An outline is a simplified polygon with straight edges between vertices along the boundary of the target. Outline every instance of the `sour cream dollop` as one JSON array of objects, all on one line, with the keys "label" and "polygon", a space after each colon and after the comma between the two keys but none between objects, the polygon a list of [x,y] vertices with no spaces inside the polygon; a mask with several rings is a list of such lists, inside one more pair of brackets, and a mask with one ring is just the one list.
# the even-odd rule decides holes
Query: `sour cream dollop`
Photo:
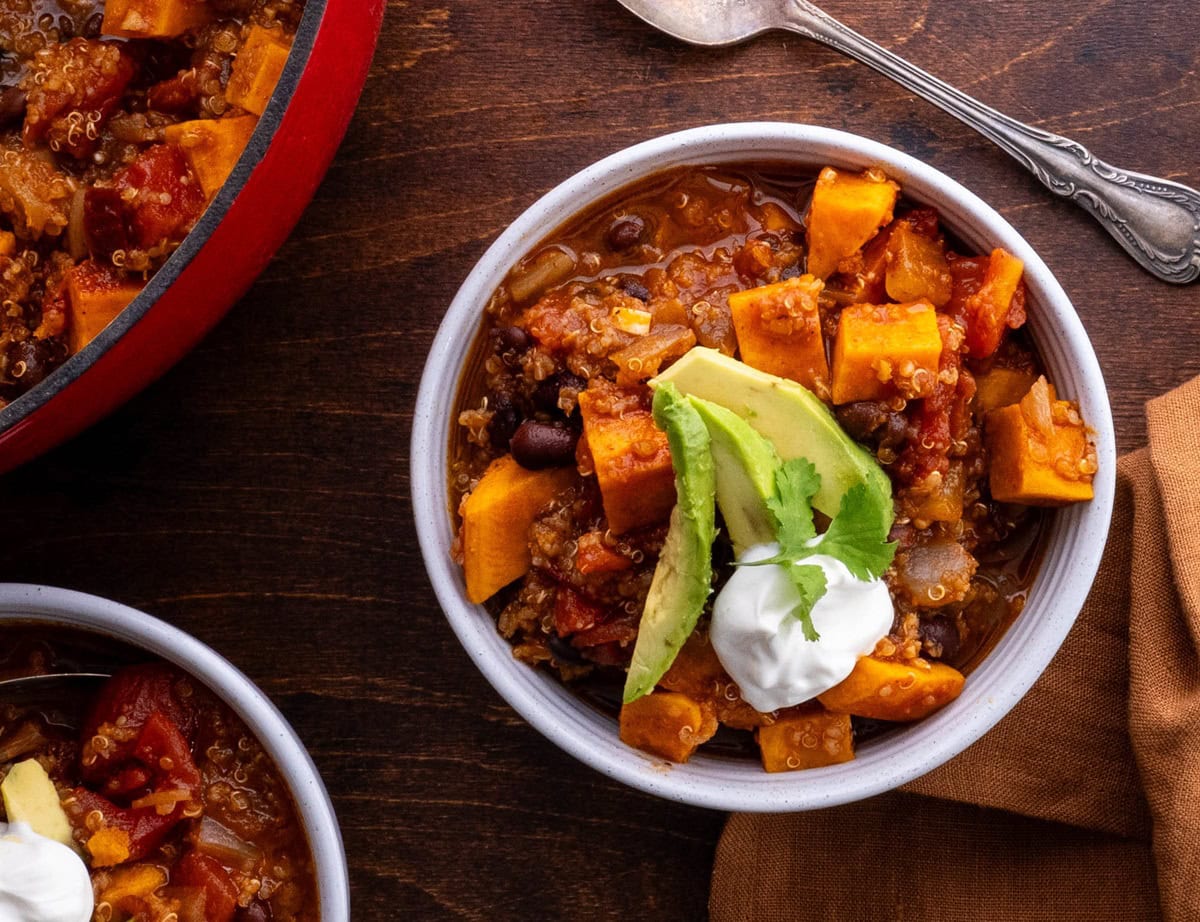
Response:
[{"label": "sour cream dollop", "polygon": [[[840,560],[826,555],[813,555],[802,562],[820,566],[826,575],[827,589],[810,614],[820,639],[812,642],[804,637],[801,622],[791,614],[799,595],[780,565],[739,566],[715,600],[710,636],[720,662],[740,688],[743,699],[760,712],[768,712],[807,701],[837,685],[851,673],[859,656],[870,653],[891,628],[895,609],[883,580],[859,581]],[[744,552],[740,562],[761,560],[778,553],[777,545],[759,545]]]},{"label": "sour cream dollop", "polygon": [[95,905],[89,872],[82,860],[67,846],[35,833],[26,823],[0,824],[0,922],[89,922]]}]

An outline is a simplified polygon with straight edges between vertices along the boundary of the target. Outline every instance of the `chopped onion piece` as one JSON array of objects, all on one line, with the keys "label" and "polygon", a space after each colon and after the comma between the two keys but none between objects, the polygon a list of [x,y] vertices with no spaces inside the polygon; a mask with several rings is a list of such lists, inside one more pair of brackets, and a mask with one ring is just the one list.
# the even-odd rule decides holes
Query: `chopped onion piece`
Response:
[{"label": "chopped onion piece", "polygon": [[243,840],[229,829],[210,816],[206,815],[202,817],[196,832],[193,835],[193,844],[198,851],[215,859],[230,867],[245,871],[252,870],[261,857],[261,850],[256,846]]}]

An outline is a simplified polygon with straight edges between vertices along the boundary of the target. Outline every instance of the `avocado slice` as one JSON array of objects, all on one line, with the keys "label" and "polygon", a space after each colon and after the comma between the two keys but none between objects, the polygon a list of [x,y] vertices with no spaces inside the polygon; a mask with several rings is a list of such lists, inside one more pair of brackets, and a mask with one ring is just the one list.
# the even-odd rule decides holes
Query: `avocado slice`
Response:
[{"label": "avocado slice", "polygon": [[0,785],[0,791],[9,823],[23,822],[28,825],[35,833],[63,844],[78,852],[79,848],[73,837],[69,820],[61,804],[56,788],[40,763],[32,758],[14,764]]},{"label": "avocado slice", "polygon": [[734,412],[773,444],[781,459],[808,458],[821,477],[821,486],[813,500],[813,506],[830,517],[837,515],[843,493],[860,482],[879,497],[879,508],[889,510],[887,528],[891,523],[891,482],[874,457],[846,434],[821,400],[800,384],[755,369],[709,348],[695,347],[650,382],[652,388],[672,384],[683,394],[708,400]]},{"label": "avocado slice", "polygon": [[626,704],[649,693],[669,668],[695,626],[711,590],[712,572],[711,548],[715,537],[715,474],[708,430],[697,409],[672,386],[666,384],[655,391],[653,406],[654,421],[667,434],[674,471],[677,499],[671,514],[668,532],[647,596],[623,694]]},{"label": "avocado slice", "polygon": [[706,425],[710,438],[716,478],[716,498],[737,558],[750,547],[775,541],[777,522],[766,501],[774,494],[776,474],[782,463],[773,445],[740,417],[727,408],[692,395],[688,399]]}]

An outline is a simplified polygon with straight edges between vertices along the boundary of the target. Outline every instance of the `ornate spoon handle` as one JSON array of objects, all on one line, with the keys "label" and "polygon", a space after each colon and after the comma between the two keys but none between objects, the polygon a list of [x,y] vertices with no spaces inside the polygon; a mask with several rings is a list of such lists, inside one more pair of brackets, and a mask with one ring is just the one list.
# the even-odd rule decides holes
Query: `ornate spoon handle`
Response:
[{"label": "ornate spoon handle", "polygon": [[1200,192],[1178,183],[1116,168],[1093,156],[1083,145],[1061,136],[1026,125],[982,103],[860,35],[805,0],[791,0],[787,5],[786,28],[825,44],[873,68],[978,131],[1018,160],[1055,194],[1069,199],[1087,210],[1142,267],[1159,278],[1172,283],[1188,283],[1200,276]]}]

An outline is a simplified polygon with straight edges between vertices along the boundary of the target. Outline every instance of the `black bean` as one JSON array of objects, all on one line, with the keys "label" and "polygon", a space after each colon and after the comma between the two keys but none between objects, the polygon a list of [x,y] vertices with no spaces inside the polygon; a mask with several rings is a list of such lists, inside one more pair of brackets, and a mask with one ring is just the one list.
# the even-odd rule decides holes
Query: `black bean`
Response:
[{"label": "black bean", "polygon": [[568,640],[556,634],[550,634],[547,644],[555,658],[562,662],[578,665],[586,664],[588,660]]},{"label": "black bean", "polygon": [[578,392],[584,390],[587,386],[586,380],[568,371],[562,371],[540,382],[535,389],[531,397],[535,407],[540,411],[552,414],[561,412],[559,407],[560,389],[565,388],[570,388]]},{"label": "black bean", "polygon": [[30,339],[25,341],[12,344],[7,351],[8,365],[8,377],[17,384],[19,391],[23,392],[41,382],[57,363],[58,357],[50,340]]},{"label": "black bean", "polygon": [[[942,615],[936,615],[922,620],[919,631],[922,641],[929,650],[929,654],[944,660],[952,660],[958,652],[960,645],[960,639],[957,627],[952,619]],[[940,647],[940,655],[934,652],[933,647]]]},{"label": "black bean", "polygon": [[621,251],[626,250],[640,243],[645,231],[645,222],[639,217],[635,215],[619,219],[608,230],[606,239],[610,247],[615,251]]},{"label": "black bean", "polygon": [[491,400],[489,405],[493,413],[488,425],[488,435],[494,449],[499,452],[506,451],[521,422],[521,414],[508,396],[504,394],[497,394]]},{"label": "black bean", "polygon": [[0,126],[7,126],[24,118],[27,99],[26,92],[18,86],[7,86],[0,89]]},{"label": "black bean", "polygon": [[514,459],[523,467],[533,470],[566,466],[574,463],[578,434],[568,429],[527,419],[518,428],[511,441],[510,446]]},{"label": "black bean", "polygon": [[628,277],[621,280],[620,285],[621,289],[628,295],[644,302],[650,301],[651,293],[647,287],[638,279]]},{"label": "black bean", "polygon": [[856,441],[866,441],[878,428],[886,423],[889,413],[888,408],[884,404],[872,401],[860,401],[842,405],[836,408],[836,417],[842,428]]},{"label": "black bean", "polygon": [[531,345],[531,338],[525,329],[515,326],[511,326],[492,331],[498,346],[498,352],[523,352]]}]

